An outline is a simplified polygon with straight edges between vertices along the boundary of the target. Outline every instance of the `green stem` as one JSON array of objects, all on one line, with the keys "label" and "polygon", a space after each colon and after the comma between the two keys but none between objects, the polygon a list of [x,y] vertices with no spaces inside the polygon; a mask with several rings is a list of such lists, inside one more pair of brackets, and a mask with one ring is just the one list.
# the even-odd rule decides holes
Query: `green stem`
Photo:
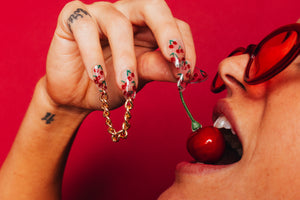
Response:
[{"label": "green stem", "polygon": [[181,100],[182,103],[188,115],[191,120],[191,125],[193,133],[194,132],[203,127],[202,126],[202,125],[195,120],[189,110],[185,102],[181,91],[179,91],[180,96]]}]

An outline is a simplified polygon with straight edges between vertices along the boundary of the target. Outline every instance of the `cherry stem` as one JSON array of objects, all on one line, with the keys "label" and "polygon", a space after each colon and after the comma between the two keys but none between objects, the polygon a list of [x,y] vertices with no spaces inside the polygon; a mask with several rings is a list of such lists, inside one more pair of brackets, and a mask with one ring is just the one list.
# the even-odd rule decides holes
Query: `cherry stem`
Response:
[{"label": "cherry stem", "polygon": [[194,132],[203,127],[202,126],[202,125],[194,119],[187,106],[185,102],[181,91],[179,91],[180,96],[181,100],[182,103],[186,111],[186,112],[191,120],[191,125],[193,133]]}]

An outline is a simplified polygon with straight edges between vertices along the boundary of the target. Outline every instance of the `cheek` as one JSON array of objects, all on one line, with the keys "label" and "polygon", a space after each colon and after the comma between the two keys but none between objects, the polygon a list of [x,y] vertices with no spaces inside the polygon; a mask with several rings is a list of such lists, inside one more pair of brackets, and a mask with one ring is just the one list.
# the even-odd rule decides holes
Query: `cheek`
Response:
[{"label": "cheek", "polygon": [[296,85],[283,84],[282,88],[277,86],[277,90],[273,90],[266,98],[266,104],[259,132],[257,134],[255,151],[253,154],[252,166],[256,173],[257,178],[260,178],[261,182],[272,195],[276,195],[283,196],[284,193],[289,193],[297,191],[300,186],[300,174],[299,170],[300,160],[300,113],[300,94],[294,91],[299,91],[300,88]]},{"label": "cheek", "polygon": [[[256,180],[256,183],[260,185],[260,188],[264,188],[265,191],[271,196],[283,197],[287,194],[292,195],[291,191],[298,191],[298,196],[299,194],[298,188],[300,188],[300,178],[299,167],[300,163],[299,154],[300,156],[299,143],[300,141],[298,136],[300,132],[291,128],[286,131],[281,130],[286,127],[278,125],[271,128],[266,128],[261,130],[260,134],[257,138],[257,145],[251,161],[251,167],[249,171],[252,171],[250,178]],[[290,199],[286,197],[283,199]]]}]

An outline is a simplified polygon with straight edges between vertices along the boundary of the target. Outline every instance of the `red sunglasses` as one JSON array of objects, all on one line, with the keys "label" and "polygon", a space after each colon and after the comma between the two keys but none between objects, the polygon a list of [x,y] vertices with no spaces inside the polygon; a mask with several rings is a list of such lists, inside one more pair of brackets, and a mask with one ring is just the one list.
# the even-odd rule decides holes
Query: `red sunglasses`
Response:
[{"label": "red sunglasses", "polygon": [[[299,54],[300,50],[300,24],[296,23],[281,27],[271,33],[266,37],[257,45],[249,45],[246,49],[242,47],[238,48],[231,53],[228,57],[244,54],[249,54],[249,59],[244,75],[244,80],[248,85],[253,85],[261,83],[270,79],[286,68]],[[226,87],[223,81],[218,72],[215,77],[211,86],[211,92],[217,93],[223,91]]]}]

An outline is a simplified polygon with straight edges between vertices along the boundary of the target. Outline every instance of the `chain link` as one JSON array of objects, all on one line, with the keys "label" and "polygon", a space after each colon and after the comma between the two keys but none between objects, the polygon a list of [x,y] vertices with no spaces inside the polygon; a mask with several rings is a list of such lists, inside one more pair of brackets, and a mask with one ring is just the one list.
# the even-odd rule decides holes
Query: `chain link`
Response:
[{"label": "chain link", "polygon": [[103,110],[103,117],[106,118],[106,122],[105,122],[108,127],[107,131],[111,134],[111,138],[113,142],[117,142],[121,139],[126,139],[128,135],[128,129],[130,128],[130,124],[129,122],[131,118],[131,114],[130,111],[133,107],[133,99],[130,97],[128,97],[124,105],[125,109],[126,109],[124,117],[124,121],[122,124],[122,129],[121,129],[118,131],[117,132],[115,128],[113,128],[112,120],[110,118],[110,114],[108,102],[108,96],[106,90],[102,90],[100,98],[101,103],[101,107]]}]

